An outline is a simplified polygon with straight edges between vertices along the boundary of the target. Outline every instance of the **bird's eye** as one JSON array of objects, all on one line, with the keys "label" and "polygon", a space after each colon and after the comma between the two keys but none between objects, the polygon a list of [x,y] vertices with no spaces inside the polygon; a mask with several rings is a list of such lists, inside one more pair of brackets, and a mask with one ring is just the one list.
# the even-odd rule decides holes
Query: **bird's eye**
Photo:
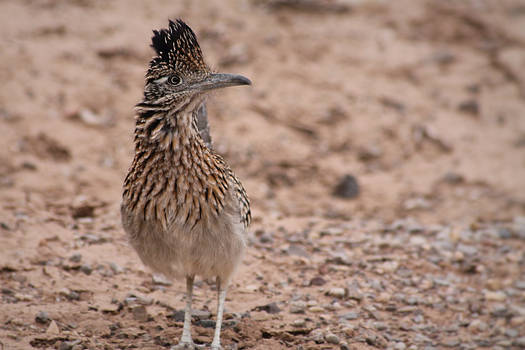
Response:
[{"label": "bird's eye", "polygon": [[168,79],[169,84],[173,85],[175,86],[180,84],[181,82],[181,78],[179,76],[175,75],[171,75]]}]

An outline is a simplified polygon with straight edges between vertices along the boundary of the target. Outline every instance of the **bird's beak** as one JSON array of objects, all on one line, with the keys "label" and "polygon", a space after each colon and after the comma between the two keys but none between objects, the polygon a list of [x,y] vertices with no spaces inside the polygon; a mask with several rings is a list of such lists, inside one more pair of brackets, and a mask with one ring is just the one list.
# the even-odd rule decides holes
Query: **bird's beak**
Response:
[{"label": "bird's beak", "polygon": [[218,73],[209,75],[204,81],[194,85],[194,88],[198,90],[203,91],[222,88],[226,87],[242,85],[251,85],[251,81],[247,78],[241,75]]}]

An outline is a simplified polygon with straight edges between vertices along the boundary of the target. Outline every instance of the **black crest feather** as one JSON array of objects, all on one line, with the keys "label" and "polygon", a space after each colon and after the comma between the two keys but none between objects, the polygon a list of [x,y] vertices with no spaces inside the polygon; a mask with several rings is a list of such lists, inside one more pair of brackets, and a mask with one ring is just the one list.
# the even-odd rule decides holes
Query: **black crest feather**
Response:
[{"label": "black crest feather", "polygon": [[178,18],[175,22],[170,19],[168,29],[154,30],[151,47],[154,49],[158,56],[152,60],[152,65],[162,61],[176,69],[206,69],[202,56],[202,53],[195,34],[189,26]]}]

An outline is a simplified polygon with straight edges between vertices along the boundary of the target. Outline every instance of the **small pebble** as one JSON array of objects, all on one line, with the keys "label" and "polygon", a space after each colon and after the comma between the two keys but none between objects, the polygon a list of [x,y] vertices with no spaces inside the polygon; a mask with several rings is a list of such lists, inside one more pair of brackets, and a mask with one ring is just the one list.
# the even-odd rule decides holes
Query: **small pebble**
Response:
[{"label": "small pebble", "polygon": [[315,342],[319,344],[324,342],[324,336],[323,331],[319,329],[315,329],[310,333],[311,339]]},{"label": "small pebble", "polygon": [[60,333],[60,331],[55,321],[53,319],[46,330],[46,334],[56,335]]},{"label": "small pebble", "polygon": [[341,318],[345,320],[354,320],[358,318],[359,317],[358,313],[353,312],[350,312],[340,315]]},{"label": "small pebble", "polygon": [[304,328],[306,325],[306,321],[303,319],[297,319],[293,321],[292,324],[293,327],[302,328]]},{"label": "small pebble", "polygon": [[209,319],[203,319],[205,320],[200,320],[199,323],[200,326],[206,328],[215,328],[216,323],[215,320]]},{"label": "small pebble", "polygon": [[132,311],[134,319],[140,322],[145,322],[148,320],[149,316],[147,313],[145,306],[141,305],[137,305],[132,307]]},{"label": "small pebble", "polygon": [[333,191],[333,195],[341,198],[350,199],[354,198],[358,196],[360,191],[358,183],[356,178],[350,174],[346,174],[340,181],[336,186]]},{"label": "small pebble", "polygon": [[61,342],[59,346],[59,350],[73,350],[75,347],[79,349],[82,349],[81,342],[81,340],[77,339],[78,340],[69,341],[65,341]]},{"label": "small pebble", "polygon": [[152,277],[152,281],[154,284],[167,286],[171,286],[172,284],[172,282],[161,275],[154,274]]},{"label": "small pebble", "polygon": [[44,324],[48,322],[50,319],[50,318],[47,312],[43,311],[39,311],[41,312],[38,312],[35,318],[36,322]]},{"label": "small pebble", "polygon": [[82,257],[82,255],[78,253],[73,254],[69,259],[72,262],[79,263],[81,261]]},{"label": "small pebble", "polygon": [[522,281],[517,281],[515,284],[515,286],[516,288],[521,290],[525,290],[525,280],[520,280]]},{"label": "small pebble", "polygon": [[118,274],[123,272],[123,268],[116,264],[117,263],[111,262],[109,265],[114,274]]},{"label": "small pebble", "polygon": [[207,319],[208,319],[211,317],[211,313],[209,311],[205,310],[192,310],[192,317],[200,320]]},{"label": "small pebble", "polygon": [[476,333],[478,332],[482,332],[486,331],[488,327],[486,323],[478,319],[475,319],[469,324],[468,329],[472,332]]},{"label": "small pebble", "polygon": [[269,243],[273,243],[273,238],[271,234],[263,233],[259,238],[260,243],[264,243],[262,244]]},{"label": "small pebble", "polygon": [[327,343],[338,345],[340,341],[338,336],[332,333],[328,333],[325,335],[325,339]]},{"label": "small pebble", "polygon": [[396,344],[395,342],[394,349],[397,350],[405,350],[406,348],[406,346],[404,342],[397,342]]},{"label": "small pebble", "polygon": [[374,322],[373,324],[375,328],[379,331],[382,331],[387,329],[387,325],[385,323],[381,322]]},{"label": "small pebble", "polygon": [[81,271],[87,275],[89,275],[91,274],[93,270],[90,264],[83,264],[80,268]]},{"label": "small pebble", "polygon": [[522,337],[515,339],[513,343],[514,345],[521,348],[525,348],[525,336],[522,336]]},{"label": "small pebble", "polygon": [[306,308],[306,303],[302,301],[295,301],[290,304],[290,313],[296,314],[303,313],[305,312]]},{"label": "small pebble", "polygon": [[347,293],[347,290],[344,288],[334,287],[336,288],[332,288],[328,291],[328,295],[338,298],[344,298]]},{"label": "small pebble", "polygon": [[326,282],[326,280],[319,276],[315,277],[310,280],[310,285],[313,286],[321,286],[325,284]]},{"label": "small pebble", "polygon": [[488,301],[502,301],[506,300],[507,297],[505,293],[500,291],[486,291],[484,294],[485,299]]},{"label": "small pebble", "polygon": [[34,299],[32,295],[27,294],[15,293],[14,296],[17,300],[22,301],[32,301]]},{"label": "small pebble", "polygon": [[308,310],[313,313],[321,313],[325,311],[326,310],[322,307],[318,306],[311,306],[313,307],[309,307]]}]

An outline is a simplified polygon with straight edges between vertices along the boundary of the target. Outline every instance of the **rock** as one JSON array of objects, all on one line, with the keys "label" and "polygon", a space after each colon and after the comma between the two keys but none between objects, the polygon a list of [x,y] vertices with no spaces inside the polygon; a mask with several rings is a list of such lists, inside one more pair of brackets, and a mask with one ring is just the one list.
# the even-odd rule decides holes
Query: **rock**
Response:
[{"label": "rock", "polygon": [[459,251],[466,255],[474,255],[478,253],[478,249],[477,248],[473,246],[467,245],[460,243],[459,245],[458,243],[457,250]]},{"label": "rock", "polygon": [[268,243],[272,243],[274,242],[273,237],[271,234],[267,233],[263,233],[259,238],[260,243],[264,244]]},{"label": "rock", "polygon": [[487,324],[484,322],[478,319],[476,319],[469,323],[468,329],[472,332],[475,333],[481,332],[485,332],[488,328]]},{"label": "rock", "polygon": [[140,322],[144,322],[148,321],[149,317],[149,316],[147,313],[146,307],[143,305],[136,305],[131,308],[134,319]]},{"label": "rock", "polygon": [[172,319],[176,322],[183,322],[184,320],[185,311],[183,310],[174,310],[174,311],[171,316]]},{"label": "rock", "polygon": [[201,327],[208,328],[215,328],[216,324],[216,321],[211,319],[202,319],[204,320],[199,320],[198,323]]},{"label": "rock", "polygon": [[90,275],[92,273],[93,269],[90,264],[83,264],[80,268],[81,271],[87,275]]},{"label": "rock", "polygon": [[391,297],[392,296],[388,293],[386,292],[382,292],[376,297],[376,301],[383,303],[390,301]]},{"label": "rock", "polygon": [[280,312],[281,312],[281,310],[274,301],[271,303],[261,306],[259,306],[255,307],[255,310],[258,311],[264,311],[270,314],[276,314]]},{"label": "rock", "polygon": [[325,284],[327,282],[320,276],[316,276],[310,280],[310,286],[321,286]]},{"label": "rock", "polygon": [[109,265],[111,270],[112,270],[114,274],[118,274],[123,272],[124,271],[122,267],[113,262],[112,261]]},{"label": "rock", "polygon": [[78,263],[81,261],[82,257],[83,256],[79,253],[76,253],[72,255],[69,259],[71,262]]},{"label": "rock", "polygon": [[487,301],[502,301],[506,300],[507,297],[505,293],[500,291],[485,291],[484,296]]},{"label": "rock", "polygon": [[507,317],[507,316],[509,312],[508,308],[503,304],[497,303],[490,308],[490,314],[495,317]]},{"label": "rock", "polygon": [[354,320],[358,318],[359,317],[358,313],[354,312],[350,312],[343,314],[339,316],[341,318],[345,320]]},{"label": "rock", "polygon": [[165,276],[154,274],[152,277],[152,281],[154,284],[167,286],[171,286],[173,283],[169,280],[164,277]]},{"label": "rock", "polygon": [[513,345],[518,347],[521,348],[525,348],[525,336],[521,336],[523,337],[518,338],[513,341]]},{"label": "rock", "polygon": [[61,342],[59,346],[59,350],[70,350],[83,349],[83,347],[81,345],[81,340],[77,339],[78,340],[69,341],[65,341]]},{"label": "rock", "polygon": [[308,258],[310,258],[310,255],[302,245],[294,244],[290,244],[290,245],[287,250],[287,253],[292,256],[298,256]]},{"label": "rock", "polygon": [[497,229],[498,234],[499,238],[505,239],[509,239],[512,238],[512,233],[508,228],[504,227],[501,227]]},{"label": "rock", "polygon": [[378,331],[382,331],[387,329],[388,328],[386,324],[382,322],[374,322],[373,324],[374,328],[378,330]]},{"label": "rock", "polygon": [[453,348],[457,348],[460,343],[460,341],[458,338],[452,337],[447,339],[446,339],[441,343],[446,347]]},{"label": "rock", "polygon": [[525,317],[519,316],[515,317],[512,317],[509,323],[510,323],[511,326],[516,327],[520,326],[525,325]]},{"label": "rock", "polygon": [[324,342],[324,336],[323,331],[319,329],[314,329],[310,334],[311,339],[316,343],[319,344]]},{"label": "rock", "polygon": [[381,157],[383,153],[381,148],[377,145],[372,144],[372,145],[367,146],[363,146],[358,149],[358,159],[364,162],[370,161]]},{"label": "rock", "polygon": [[46,334],[54,335],[58,335],[60,332],[60,331],[55,321],[53,319],[46,330]]},{"label": "rock", "polygon": [[208,319],[211,317],[211,313],[209,311],[205,310],[192,310],[192,317],[197,319],[200,320]]},{"label": "rock", "polygon": [[428,209],[432,207],[431,203],[426,199],[422,197],[417,197],[413,198],[409,198],[403,202],[403,206],[405,210],[409,210]]},{"label": "rock", "polygon": [[448,172],[442,177],[443,181],[449,184],[453,184],[454,185],[463,183],[465,181],[464,177],[460,174],[453,172]]},{"label": "rock", "polygon": [[479,116],[479,105],[477,101],[473,99],[469,99],[462,102],[458,105],[458,110],[462,112],[477,116],[478,114]]},{"label": "rock", "polygon": [[335,345],[339,344],[340,340],[338,336],[332,333],[327,333],[324,338],[326,342],[330,343],[331,344],[335,344]]},{"label": "rock", "polygon": [[394,350],[405,350],[406,348],[406,347],[405,343],[401,342],[396,342],[394,346]]},{"label": "rock", "polygon": [[107,303],[107,302],[100,305],[99,310],[104,313],[113,313],[113,314],[117,313],[120,309],[121,306],[117,303]]},{"label": "rock", "polygon": [[512,227],[514,234],[518,237],[516,238],[525,239],[525,216],[519,216],[514,218]]},{"label": "rock", "polygon": [[15,293],[13,297],[20,301],[31,301],[35,298],[32,295],[19,293]]},{"label": "rock", "polygon": [[346,174],[339,182],[334,189],[333,194],[334,196],[346,199],[350,199],[355,198],[359,195],[360,191],[358,183],[356,178],[350,174]]},{"label": "rock", "polygon": [[325,311],[326,310],[322,307],[318,306],[311,306],[313,307],[309,307],[308,310],[313,313],[321,313]]},{"label": "rock", "polygon": [[44,324],[51,320],[47,312],[43,311],[39,311],[41,312],[38,312],[35,318],[35,321],[39,323]]},{"label": "rock", "polygon": [[522,290],[525,290],[525,280],[519,280],[521,281],[516,281],[515,284],[515,288]]},{"label": "rock", "polygon": [[348,294],[348,290],[346,288],[334,287],[329,290],[327,294],[330,296],[338,298],[343,298]]},{"label": "rock", "polygon": [[293,327],[302,328],[304,328],[306,325],[306,321],[303,319],[297,319],[293,321],[292,324]]},{"label": "rock", "polygon": [[290,313],[294,314],[305,313],[306,307],[306,303],[302,301],[295,301],[291,303],[290,304],[290,310],[289,308]]}]

